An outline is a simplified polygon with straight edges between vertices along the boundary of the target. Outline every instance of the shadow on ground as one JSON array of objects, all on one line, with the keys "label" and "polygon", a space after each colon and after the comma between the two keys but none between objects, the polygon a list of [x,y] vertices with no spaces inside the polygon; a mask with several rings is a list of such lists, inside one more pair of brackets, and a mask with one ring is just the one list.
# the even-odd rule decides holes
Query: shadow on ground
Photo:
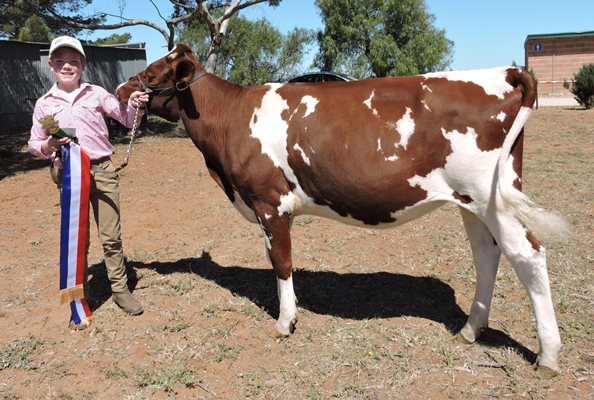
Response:
[{"label": "shadow on ground", "polygon": [[[294,289],[299,300],[299,307],[315,313],[357,320],[411,316],[431,320],[444,325],[452,335],[457,334],[468,317],[456,303],[454,289],[438,279],[431,277],[421,277],[383,272],[371,273],[352,273],[340,274],[329,271],[294,270]],[[238,266],[223,267],[215,262],[209,253],[205,252],[198,258],[188,258],[170,262],[156,262],[148,263],[129,261],[129,286],[133,291],[138,282],[134,269],[149,269],[163,275],[174,273],[187,273],[196,275],[213,282],[234,294],[248,299],[276,319],[278,315],[278,302],[276,290],[276,280],[271,269],[254,269]],[[536,359],[536,354],[501,331],[489,328],[484,331],[478,342],[489,347],[506,347],[514,350],[529,362],[534,363]],[[109,299],[111,293],[103,264],[98,264],[89,268],[93,276],[90,282],[91,292],[94,298],[90,305],[96,309]]]}]

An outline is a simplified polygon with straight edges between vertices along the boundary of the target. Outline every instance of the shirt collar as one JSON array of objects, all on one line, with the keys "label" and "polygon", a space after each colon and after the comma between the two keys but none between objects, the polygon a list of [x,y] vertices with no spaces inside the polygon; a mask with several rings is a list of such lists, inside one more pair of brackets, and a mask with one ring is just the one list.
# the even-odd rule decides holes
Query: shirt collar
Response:
[{"label": "shirt collar", "polygon": [[[62,97],[58,95],[58,90],[57,83],[54,83],[48,92],[43,96],[42,95],[43,98],[52,97]],[[87,82],[81,82],[80,89],[80,93],[81,93],[92,88],[91,84]]]}]

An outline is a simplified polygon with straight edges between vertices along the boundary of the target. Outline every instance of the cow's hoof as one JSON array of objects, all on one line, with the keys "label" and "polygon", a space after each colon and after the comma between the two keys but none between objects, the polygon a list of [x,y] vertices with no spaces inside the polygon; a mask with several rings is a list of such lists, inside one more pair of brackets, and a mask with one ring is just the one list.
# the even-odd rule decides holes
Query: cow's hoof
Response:
[{"label": "cow's hoof", "polygon": [[272,336],[278,338],[287,337],[295,331],[295,327],[297,322],[297,318],[296,318],[292,320],[291,320],[288,325],[284,326],[279,323],[278,320],[275,326],[275,331]]},{"label": "cow's hoof", "polygon": [[542,376],[544,378],[548,379],[556,377],[559,373],[559,369],[557,365],[553,366],[542,363],[538,357],[535,366],[536,364],[536,369],[538,374]]},{"label": "cow's hoof", "polygon": [[538,374],[542,376],[543,378],[550,379],[555,377],[558,375],[559,371],[556,370],[546,366],[541,366],[539,365],[537,369]]},{"label": "cow's hoof", "polygon": [[461,342],[467,344],[471,344],[477,341],[479,335],[475,333],[473,329],[467,324],[460,330],[460,331],[457,336],[457,339]]},{"label": "cow's hoof", "polygon": [[270,334],[271,337],[275,339],[283,339],[288,337],[290,335],[281,333],[275,326],[275,329],[272,330]]}]

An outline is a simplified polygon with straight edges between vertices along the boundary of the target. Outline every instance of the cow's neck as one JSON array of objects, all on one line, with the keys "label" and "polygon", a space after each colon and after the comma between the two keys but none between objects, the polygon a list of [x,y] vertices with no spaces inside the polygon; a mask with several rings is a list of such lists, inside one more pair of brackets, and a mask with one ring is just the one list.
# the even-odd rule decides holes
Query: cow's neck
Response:
[{"label": "cow's neck", "polygon": [[234,115],[239,109],[238,103],[245,89],[243,86],[226,81],[212,75],[193,87],[191,95],[180,99],[180,117],[184,124],[186,131],[195,145],[202,153],[210,173],[213,178],[225,192],[231,201],[234,201],[233,187],[227,178],[223,165],[229,165],[229,160],[224,159],[228,153],[224,151],[229,139],[229,135],[233,134],[230,124],[230,115]]},{"label": "cow's neck", "polygon": [[210,153],[215,149],[219,149],[225,144],[230,133],[229,124],[229,115],[234,113],[238,108],[236,104],[244,89],[241,85],[229,82],[210,74],[192,87],[191,95],[180,98],[180,117],[184,123],[187,132],[197,147],[204,153]]}]

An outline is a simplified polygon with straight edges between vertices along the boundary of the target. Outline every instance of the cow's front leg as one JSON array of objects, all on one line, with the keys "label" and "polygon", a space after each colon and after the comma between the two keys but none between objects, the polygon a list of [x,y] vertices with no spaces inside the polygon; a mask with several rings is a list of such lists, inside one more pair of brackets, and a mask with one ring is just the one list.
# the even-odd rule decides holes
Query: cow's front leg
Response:
[{"label": "cow's front leg", "polygon": [[291,218],[287,214],[279,215],[272,215],[264,212],[259,218],[260,224],[264,234],[267,255],[272,265],[277,278],[277,291],[279,299],[279,316],[276,325],[276,334],[283,336],[287,336],[294,331],[295,325],[297,321],[296,297],[294,291],[292,277],[292,265],[290,232]]}]

